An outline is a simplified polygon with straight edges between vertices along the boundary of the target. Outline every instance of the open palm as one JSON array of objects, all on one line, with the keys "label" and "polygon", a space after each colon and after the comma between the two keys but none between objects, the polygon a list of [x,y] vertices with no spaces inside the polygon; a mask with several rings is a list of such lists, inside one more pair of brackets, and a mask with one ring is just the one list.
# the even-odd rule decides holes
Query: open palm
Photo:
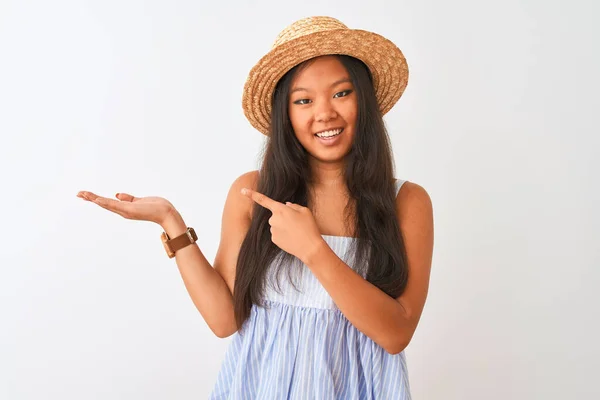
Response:
[{"label": "open palm", "polygon": [[119,193],[115,196],[117,200],[110,198],[100,196],[88,191],[81,191],[76,195],[80,198],[95,203],[101,207],[120,215],[125,218],[135,220],[143,220],[162,224],[164,221],[174,209],[173,205],[167,200],[161,197],[137,197],[124,193]]}]

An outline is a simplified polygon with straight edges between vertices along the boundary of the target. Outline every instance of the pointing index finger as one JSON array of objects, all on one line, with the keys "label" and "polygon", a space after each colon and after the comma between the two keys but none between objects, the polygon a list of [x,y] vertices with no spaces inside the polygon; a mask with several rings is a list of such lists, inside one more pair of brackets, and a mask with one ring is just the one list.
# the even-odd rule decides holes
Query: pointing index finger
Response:
[{"label": "pointing index finger", "polygon": [[284,205],[272,199],[261,193],[251,190],[252,189],[243,188],[241,192],[248,197],[260,205],[272,211],[276,210],[279,206],[280,207]]}]

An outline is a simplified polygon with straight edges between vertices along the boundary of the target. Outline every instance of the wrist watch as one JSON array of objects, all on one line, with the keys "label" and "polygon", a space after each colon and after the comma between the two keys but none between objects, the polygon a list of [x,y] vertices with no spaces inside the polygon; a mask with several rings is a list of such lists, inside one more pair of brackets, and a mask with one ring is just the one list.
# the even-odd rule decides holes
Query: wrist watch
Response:
[{"label": "wrist watch", "polygon": [[194,229],[189,226],[184,233],[172,239],[163,231],[161,235],[161,239],[163,243],[166,252],[169,258],[175,257],[175,252],[187,246],[196,242],[198,238]]}]

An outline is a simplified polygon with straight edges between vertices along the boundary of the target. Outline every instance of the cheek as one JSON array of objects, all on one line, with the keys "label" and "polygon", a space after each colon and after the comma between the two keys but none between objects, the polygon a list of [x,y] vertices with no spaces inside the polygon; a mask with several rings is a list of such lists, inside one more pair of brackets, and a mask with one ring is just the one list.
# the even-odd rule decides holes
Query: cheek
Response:
[{"label": "cheek", "polygon": [[297,132],[301,132],[307,129],[310,123],[310,118],[308,113],[302,111],[297,109],[289,109],[289,116],[293,129]]},{"label": "cheek", "polygon": [[346,123],[354,125],[356,124],[356,120],[358,111],[356,102],[352,102],[348,102],[345,106],[343,110],[344,120],[345,118]]}]

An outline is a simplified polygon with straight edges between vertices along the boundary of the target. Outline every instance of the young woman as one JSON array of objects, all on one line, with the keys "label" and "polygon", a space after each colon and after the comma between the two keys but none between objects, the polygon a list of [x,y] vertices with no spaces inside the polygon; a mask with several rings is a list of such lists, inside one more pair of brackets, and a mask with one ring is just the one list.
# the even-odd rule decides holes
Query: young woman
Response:
[{"label": "young woman", "polygon": [[210,398],[215,399],[259,398],[264,399],[410,399],[410,390],[404,352],[417,327],[427,296],[433,247],[433,222],[431,201],[426,191],[418,184],[394,178],[393,155],[382,117],[398,101],[406,86],[409,71],[401,51],[390,41],[374,33],[349,29],[338,20],[327,17],[312,17],[295,22],[281,33],[271,51],[253,67],[244,89],[243,104],[246,117],[254,127],[268,137],[261,169],[243,174],[233,182],[224,207],[220,245],[212,267],[195,243],[196,237],[170,202],[158,197],[138,198],[128,194],[117,194],[117,201],[83,191],[77,195],[130,219],[153,221],[161,225],[168,255],[174,256],[190,297],[213,332],[220,337],[234,336]]}]

